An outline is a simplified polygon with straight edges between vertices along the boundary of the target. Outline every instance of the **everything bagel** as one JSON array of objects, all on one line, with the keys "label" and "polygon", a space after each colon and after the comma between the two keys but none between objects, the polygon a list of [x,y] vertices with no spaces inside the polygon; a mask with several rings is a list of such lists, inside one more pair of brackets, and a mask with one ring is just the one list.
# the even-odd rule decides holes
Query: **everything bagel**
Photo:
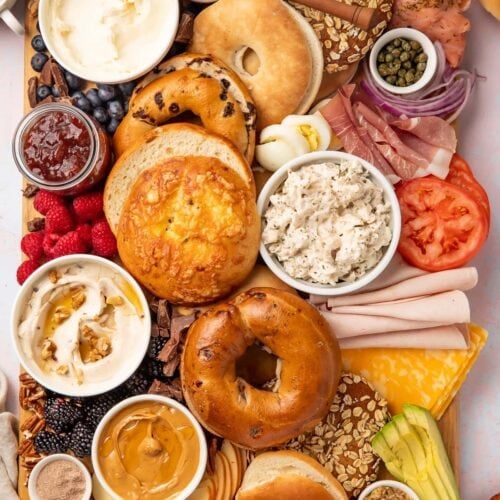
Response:
[{"label": "everything bagel", "polygon": [[[340,374],[340,354],[336,339],[318,311],[302,299],[288,292],[271,288],[254,288],[239,295],[230,302],[213,307],[194,322],[189,331],[182,358],[181,377],[184,396],[190,409],[203,426],[213,433],[226,438],[244,447],[259,449],[277,445],[315,426],[327,413],[335,394]],[[277,380],[272,391],[258,389],[236,375],[236,361],[257,341],[277,357]]]},{"label": "everything bagel", "polygon": [[215,132],[230,140],[246,156],[253,154],[253,147],[249,145],[249,138],[242,109],[220,81],[191,68],[184,68],[172,72],[152,81],[136,94],[130,105],[129,111],[122,121],[115,134],[114,139],[115,153],[119,156],[147,132],[156,127],[164,124],[186,111],[190,111],[199,117],[204,127],[210,131]]}]

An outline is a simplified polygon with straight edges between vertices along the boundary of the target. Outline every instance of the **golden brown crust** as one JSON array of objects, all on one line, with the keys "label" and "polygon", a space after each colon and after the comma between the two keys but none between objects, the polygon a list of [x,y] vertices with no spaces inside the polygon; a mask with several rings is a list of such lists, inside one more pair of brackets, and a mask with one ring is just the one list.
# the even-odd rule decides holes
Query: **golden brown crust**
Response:
[{"label": "golden brown crust", "polygon": [[247,153],[249,139],[242,110],[238,104],[219,81],[206,75],[202,77],[200,71],[184,68],[170,73],[149,83],[135,97],[127,114],[122,121],[114,135],[113,142],[116,155],[119,156],[139,138],[152,129],[166,123],[177,116],[187,111],[191,111],[200,118],[204,127],[229,139],[243,154]]},{"label": "golden brown crust", "polygon": [[225,295],[245,279],[252,269],[258,252],[260,225],[252,192],[235,172],[216,158],[190,156],[182,158],[170,158],[160,165],[147,169],[139,175],[130,191],[121,216],[117,233],[117,241],[120,256],[126,268],[151,292],[174,303],[195,304],[212,301]]},{"label": "golden brown crust", "polygon": [[[213,55],[219,58],[231,67],[241,78],[248,87],[256,104],[258,114],[257,128],[261,129],[269,124],[278,123],[286,116],[294,113],[303,100],[310,85],[313,72],[313,62],[306,35],[286,6],[281,0],[221,0],[205,9],[196,17],[190,50]],[[260,64],[257,73],[253,75],[244,70],[240,57],[245,47],[249,47],[257,54]]]},{"label": "golden brown crust", "polygon": [[[184,396],[192,412],[207,429],[242,446],[255,449],[277,445],[313,427],[326,415],[335,394],[340,373],[340,356],[337,342],[328,325],[316,309],[299,297],[288,292],[271,288],[255,288],[239,295],[228,303],[215,306],[203,315],[191,326],[183,353],[181,372]],[[259,390],[236,376],[235,362],[257,340],[270,349],[281,361],[280,383],[276,392]]]}]

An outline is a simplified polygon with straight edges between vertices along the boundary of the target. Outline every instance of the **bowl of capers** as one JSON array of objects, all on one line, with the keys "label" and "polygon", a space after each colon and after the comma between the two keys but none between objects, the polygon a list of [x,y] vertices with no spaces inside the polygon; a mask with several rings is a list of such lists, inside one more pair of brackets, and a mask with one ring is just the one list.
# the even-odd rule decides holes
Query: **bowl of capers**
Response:
[{"label": "bowl of capers", "polygon": [[398,28],[389,31],[379,38],[372,49],[369,60],[370,71],[377,85],[393,94],[409,94],[422,89],[432,80],[437,68],[437,52],[432,42],[423,32],[409,28]]}]

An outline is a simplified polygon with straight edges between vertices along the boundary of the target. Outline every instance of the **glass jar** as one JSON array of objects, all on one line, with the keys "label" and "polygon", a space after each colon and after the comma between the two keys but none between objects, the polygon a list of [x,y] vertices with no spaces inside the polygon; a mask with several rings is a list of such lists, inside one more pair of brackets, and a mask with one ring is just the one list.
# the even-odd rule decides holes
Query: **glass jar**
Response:
[{"label": "glass jar", "polygon": [[96,121],[74,106],[59,102],[39,105],[23,118],[16,130],[13,141],[13,153],[15,162],[22,175],[31,183],[43,189],[49,190],[61,195],[73,195],[88,191],[105,177],[111,162],[111,140],[105,131]]}]

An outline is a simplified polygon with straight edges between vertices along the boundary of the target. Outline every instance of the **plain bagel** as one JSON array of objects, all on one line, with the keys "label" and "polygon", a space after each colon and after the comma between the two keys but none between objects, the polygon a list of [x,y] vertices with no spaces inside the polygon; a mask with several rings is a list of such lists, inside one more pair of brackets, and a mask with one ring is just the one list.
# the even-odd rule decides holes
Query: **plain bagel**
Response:
[{"label": "plain bagel", "polygon": [[199,117],[204,127],[229,139],[244,155],[248,150],[248,136],[242,111],[238,104],[219,81],[210,77],[201,76],[200,72],[189,68],[185,68],[170,73],[150,83],[138,93],[133,101],[127,114],[120,124],[114,136],[114,149],[118,157],[146,133],[158,126],[165,124],[185,111],[190,111]]},{"label": "plain bagel", "polygon": [[[257,107],[257,128],[261,129],[268,125],[281,122],[284,117],[290,114],[304,114],[314,101],[321,83],[323,64],[321,45],[312,28],[299,13],[281,0],[220,0],[205,9],[196,17],[190,50],[216,56],[232,68],[248,87]],[[244,62],[253,54],[254,66],[251,70]]]},{"label": "plain bagel", "polygon": [[[239,295],[228,303],[215,306],[198,318],[190,327],[183,353],[181,365],[181,378],[183,393],[189,408],[204,427],[214,434],[224,437],[243,447],[258,449],[275,446],[315,426],[327,413],[335,394],[340,374],[340,354],[337,342],[329,327],[318,311],[304,300],[288,292],[271,288],[255,288]],[[272,390],[258,389],[236,375],[236,362],[258,340],[277,357],[277,379]]]}]

